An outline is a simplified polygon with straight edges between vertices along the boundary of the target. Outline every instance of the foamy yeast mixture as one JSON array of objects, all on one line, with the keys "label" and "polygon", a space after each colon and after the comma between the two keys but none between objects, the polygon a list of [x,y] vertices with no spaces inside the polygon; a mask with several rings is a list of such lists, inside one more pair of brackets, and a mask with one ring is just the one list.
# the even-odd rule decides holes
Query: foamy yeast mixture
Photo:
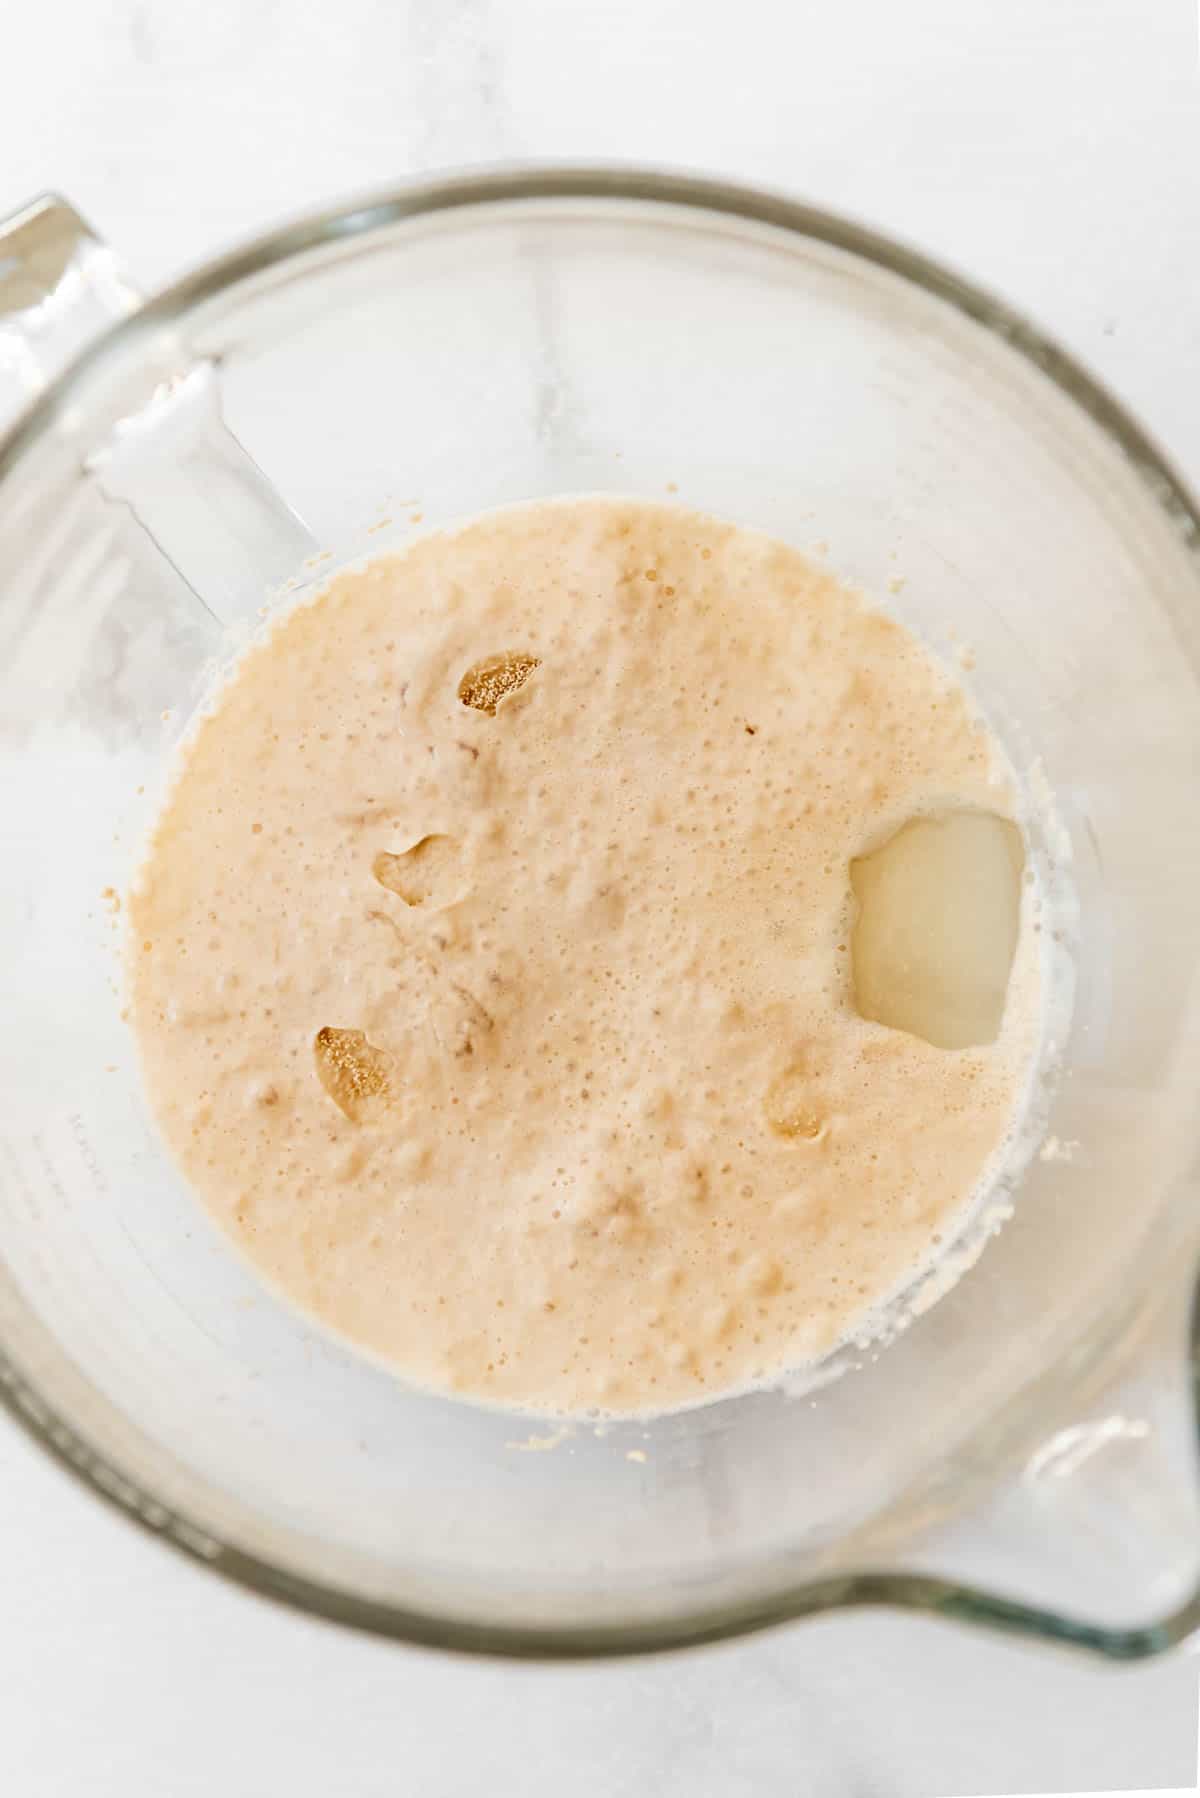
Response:
[{"label": "foamy yeast mixture", "polygon": [[960,809],[1011,815],[1014,797],[999,751],[960,690],[910,635],[787,547],[686,510],[596,497],[499,512],[338,578],[249,651],[193,730],[130,904],[132,1013],[153,1108],[186,1177],[271,1282],[329,1326],[428,1386],[536,1409],[632,1411],[687,1403],[819,1358],[947,1239],[1014,1122],[1034,1041],[1039,976],[1026,915],[997,1040],[953,1049],[861,1016],[854,1003],[852,862],[918,814]]}]

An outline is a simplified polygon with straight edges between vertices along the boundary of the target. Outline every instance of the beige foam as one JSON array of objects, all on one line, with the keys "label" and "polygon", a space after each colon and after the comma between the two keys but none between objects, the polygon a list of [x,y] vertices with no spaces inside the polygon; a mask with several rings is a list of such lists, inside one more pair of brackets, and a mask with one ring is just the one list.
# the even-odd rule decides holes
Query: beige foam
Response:
[{"label": "beige foam", "polygon": [[949,1236],[1011,1128],[1035,1036],[1039,977],[1031,930],[1022,931],[996,1040],[950,1050],[858,1015],[851,976],[852,863],[918,813],[970,810],[1011,817],[1015,797],[995,746],[955,683],[906,632],[784,546],[682,510],[598,498],[502,512],[341,577],[250,650],[193,731],[129,907],[131,1004],[151,1100],[171,1149],[203,1200],[269,1280],[335,1330],[427,1385],[544,1410],[638,1410],[687,1403],[818,1359]]}]

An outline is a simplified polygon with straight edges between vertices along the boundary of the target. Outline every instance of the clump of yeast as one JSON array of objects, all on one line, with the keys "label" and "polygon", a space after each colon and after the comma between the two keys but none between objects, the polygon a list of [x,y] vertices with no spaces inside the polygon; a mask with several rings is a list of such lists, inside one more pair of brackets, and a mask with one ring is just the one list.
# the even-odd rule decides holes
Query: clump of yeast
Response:
[{"label": "clump of yeast", "polygon": [[502,701],[523,686],[541,662],[541,658],[526,652],[507,651],[487,658],[475,664],[461,678],[458,689],[458,698],[463,705],[493,716]]}]

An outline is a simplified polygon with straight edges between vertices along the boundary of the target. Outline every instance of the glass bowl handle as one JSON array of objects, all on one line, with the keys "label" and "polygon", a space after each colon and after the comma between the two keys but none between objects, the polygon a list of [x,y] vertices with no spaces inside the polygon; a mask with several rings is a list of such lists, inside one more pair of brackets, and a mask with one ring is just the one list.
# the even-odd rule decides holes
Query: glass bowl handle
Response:
[{"label": "glass bowl handle", "polygon": [[[217,366],[194,356],[164,333],[171,366],[143,405],[117,423],[102,454],[91,458],[88,467],[108,497],[125,504],[212,614],[223,621],[252,611],[266,592],[294,573],[318,547],[302,521],[279,495],[223,419]],[[142,310],[145,300],[112,251],[65,200],[45,194],[0,223],[0,421],[38,404],[61,370],[94,347],[98,339]]]}]

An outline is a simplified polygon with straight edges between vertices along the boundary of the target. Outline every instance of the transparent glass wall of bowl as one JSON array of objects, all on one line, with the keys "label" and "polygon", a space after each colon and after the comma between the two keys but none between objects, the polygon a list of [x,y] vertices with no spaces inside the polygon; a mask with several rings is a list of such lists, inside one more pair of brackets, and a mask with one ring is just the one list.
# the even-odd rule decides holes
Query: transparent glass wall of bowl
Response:
[{"label": "transparent glass wall of bowl", "polygon": [[[0,908],[9,957],[0,1129],[0,1337],[37,1391],[142,1487],[221,1541],[342,1591],[454,1618],[518,1626],[655,1624],[891,1555],[899,1559],[931,1482],[964,1494],[1061,1425],[1077,1383],[1117,1357],[1130,1307],[1191,1257],[1195,1136],[1200,612],[1193,556],[1131,464],[1082,411],[1001,338],[869,259],[812,237],[684,207],[579,199],[472,206],[347,234],[144,317],[82,371],[0,481],[0,789],[7,853]],[[156,439],[155,396],[203,362],[219,369],[224,421],[330,560],[295,572],[300,581],[490,505],[579,490],[615,491],[702,507],[808,548],[908,619],[945,653],[969,645],[976,689],[1027,777],[1054,793],[1064,838],[1036,848],[1069,862],[1080,905],[1076,1006],[1047,1128],[1070,1153],[1032,1162],[1008,1224],[958,1286],[886,1349],[815,1390],[765,1393],[601,1431],[488,1412],[412,1391],[308,1325],[262,1286],[185,1190],[156,1137],[119,1009],[121,923],[108,896],[128,884],[177,739],[213,674],[259,620],[263,582],[215,569],[225,600],[215,608],[141,523],[137,469],[119,496],[104,481],[114,447],[134,420],[159,485],[192,480],[169,433]]]}]

